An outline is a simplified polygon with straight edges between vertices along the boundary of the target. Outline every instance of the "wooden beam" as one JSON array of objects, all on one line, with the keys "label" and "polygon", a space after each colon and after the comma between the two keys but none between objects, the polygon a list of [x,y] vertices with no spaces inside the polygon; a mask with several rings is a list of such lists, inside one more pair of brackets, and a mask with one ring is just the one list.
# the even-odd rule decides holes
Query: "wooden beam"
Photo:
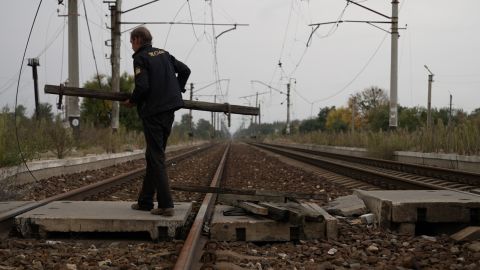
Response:
[{"label": "wooden beam", "polygon": [[[119,93],[102,90],[61,86],[47,84],[44,88],[45,93],[51,94],[82,97],[116,101],[125,101],[129,99],[131,95],[130,93]],[[255,107],[242,106],[238,105],[233,105],[226,103],[223,104],[199,101],[184,100],[184,107],[182,108],[188,109],[204,111],[229,113],[233,114],[252,115],[259,115],[259,108]]]},{"label": "wooden beam", "polygon": [[298,199],[315,199],[319,200],[325,198],[326,194],[317,194],[303,193],[287,192],[275,191],[253,190],[236,189],[215,187],[201,186],[192,185],[186,186],[175,185],[171,186],[172,190],[185,191],[189,192],[210,193],[230,194],[245,195],[261,196],[268,197],[284,197]]},{"label": "wooden beam", "polygon": [[235,205],[235,206],[239,207],[245,210],[254,214],[265,216],[267,216],[269,212],[268,213],[268,209],[252,202],[248,202],[242,201]]}]

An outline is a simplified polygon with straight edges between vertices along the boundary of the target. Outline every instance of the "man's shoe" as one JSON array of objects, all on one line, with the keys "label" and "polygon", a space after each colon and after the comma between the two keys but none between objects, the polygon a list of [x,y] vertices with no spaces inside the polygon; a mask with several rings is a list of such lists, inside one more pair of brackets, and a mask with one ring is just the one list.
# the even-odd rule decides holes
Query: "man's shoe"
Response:
[{"label": "man's shoe", "polygon": [[155,208],[150,211],[151,214],[156,215],[169,216],[173,216],[174,214],[174,209],[172,208]]},{"label": "man's shoe", "polygon": [[137,203],[135,203],[131,205],[131,208],[134,210],[145,211],[149,211],[153,209],[153,207],[148,207],[142,206]]}]

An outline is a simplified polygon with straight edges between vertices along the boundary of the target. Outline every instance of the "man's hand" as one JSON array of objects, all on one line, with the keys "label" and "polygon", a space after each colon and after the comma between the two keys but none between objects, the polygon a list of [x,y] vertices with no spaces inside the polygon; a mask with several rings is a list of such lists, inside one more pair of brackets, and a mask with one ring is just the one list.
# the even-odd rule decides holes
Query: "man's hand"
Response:
[{"label": "man's hand", "polygon": [[135,104],[130,102],[130,99],[128,99],[124,101],[123,100],[122,105],[128,108],[132,108]]}]

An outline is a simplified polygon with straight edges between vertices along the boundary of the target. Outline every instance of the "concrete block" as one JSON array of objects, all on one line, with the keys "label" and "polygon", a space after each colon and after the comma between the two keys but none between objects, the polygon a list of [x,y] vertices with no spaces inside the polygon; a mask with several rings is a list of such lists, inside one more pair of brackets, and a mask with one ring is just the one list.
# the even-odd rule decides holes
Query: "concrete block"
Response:
[{"label": "concrete block", "polygon": [[359,198],[355,195],[348,195],[346,196],[338,197],[333,201],[329,202],[327,208],[326,207],[327,212],[334,215],[338,215],[348,217],[364,215],[367,211],[364,201]]},{"label": "concrete block", "polygon": [[473,241],[480,240],[480,227],[478,226],[470,226],[463,229],[452,235],[450,237],[456,241]]},{"label": "concrete block", "polygon": [[337,240],[338,238],[338,220],[330,214],[317,204],[315,203],[303,203],[304,206],[309,207],[322,215],[325,221],[325,235],[326,239],[331,240]]},{"label": "concrete block", "polygon": [[177,228],[181,227],[185,224],[192,207],[192,203],[175,203],[175,215],[171,217],[167,217],[151,214],[147,211],[140,211],[132,210],[130,207],[133,202],[107,201],[57,201],[25,213],[15,218],[15,222],[19,231],[25,236],[30,236],[37,228],[41,233],[52,232],[148,232],[152,239],[158,239],[160,235],[159,229],[167,232],[168,236],[174,238]]},{"label": "concrete block", "polygon": [[391,223],[414,223],[418,222],[437,223],[463,223],[476,222],[475,220],[471,220],[480,209],[480,197],[478,196],[460,192],[445,190],[420,190],[378,191],[368,191],[356,190],[354,193],[364,201],[370,211],[376,215],[381,226],[385,227],[389,227]]},{"label": "concrete block", "polygon": [[288,241],[302,239],[321,239],[325,238],[326,231],[326,224],[325,220],[318,222],[306,222],[302,225],[294,225],[288,222],[278,222],[262,216],[247,215],[241,216],[224,216],[223,212],[231,208],[230,206],[222,205],[216,205],[210,228],[210,239],[220,241],[249,241],[253,242],[268,241]]}]

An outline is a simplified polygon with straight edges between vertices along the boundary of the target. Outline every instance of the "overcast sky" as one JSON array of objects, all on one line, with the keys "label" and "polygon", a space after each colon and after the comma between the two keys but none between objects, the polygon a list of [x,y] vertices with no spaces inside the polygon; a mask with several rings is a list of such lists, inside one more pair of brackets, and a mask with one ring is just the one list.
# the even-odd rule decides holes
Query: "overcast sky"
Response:
[{"label": "overcast sky", "polygon": [[[316,114],[321,106],[345,106],[349,95],[374,85],[389,91],[390,69],[390,34],[366,24],[341,24],[336,28],[322,26],[314,33],[309,48],[305,46],[312,29],[307,24],[339,20],[384,20],[379,16],[352,4],[345,9],[346,1],[334,0],[214,0],[212,4],[214,23],[244,23],[249,25],[223,34],[217,41],[218,75],[223,80],[221,88],[213,86],[195,93],[199,100],[213,101],[212,94],[223,95],[219,100],[242,105],[254,105],[255,98],[238,98],[258,92],[270,92],[260,96],[262,111],[262,123],[286,119],[286,97],[251,80],[259,80],[285,91],[288,80],[292,83],[292,119],[304,119]],[[454,107],[470,111],[479,107],[480,73],[480,15],[480,0],[449,1],[445,0],[400,0],[399,26],[408,28],[400,31],[399,48],[399,73],[398,102],[404,106],[427,106],[427,72],[423,66],[427,65],[435,75],[432,94],[432,107],[447,107],[452,93]],[[56,14],[66,14],[66,6],[58,5],[56,0],[44,0],[42,4],[27,52],[26,57],[39,57],[40,100],[54,105],[57,97],[43,94],[43,84],[58,84],[68,78],[67,60],[68,50],[66,20]],[[198,89],[216,80],[212,39],[212,27],[180,25],[148,25],[154,37],[153,45],[167,50],[193,70],[189,81]],[[2,1],[0,16],[2,43],[0,71],[0,105],[13,107],[21,59],[34,14],[39,1],[20,0],[16,1]],[[122,21],[157,21],[212,22],[212,12],[210,4],[204,0],[194,0],[184,1],[161,0],[143,8],[123,14]],[[105,56],[110,54],[110,48],[103,43],[111,36],[105,25],[109,24],[108,7],[99,0],[85,0],[99,71],[103,74],[111,74],[109,61]],[[79,0],[80,64],[80,84],[94,77],[95,70],[82,2]],[[24,63],[19,91],[18,103],[33,109],[34,96],[31,69]],[[131,50],[128,31],[122,35],[121,57],[121,70],[132,74]],[[365,0],[360,3],[387,15],[391,15],[391,1]],[[149,1],[123,1],[123,11]],[[249,118],[235,116],[233,126],[237,127]],[[209,113],[195,112],[193,117],[210,119]],[[230,27],[218,25],[214,30],[217,35]],[[123,25],[122,30],[128,30],[133,25]],[[380,25],[388,30],[390,25]],[[282,69],[277,66],[280,60]]]}]

